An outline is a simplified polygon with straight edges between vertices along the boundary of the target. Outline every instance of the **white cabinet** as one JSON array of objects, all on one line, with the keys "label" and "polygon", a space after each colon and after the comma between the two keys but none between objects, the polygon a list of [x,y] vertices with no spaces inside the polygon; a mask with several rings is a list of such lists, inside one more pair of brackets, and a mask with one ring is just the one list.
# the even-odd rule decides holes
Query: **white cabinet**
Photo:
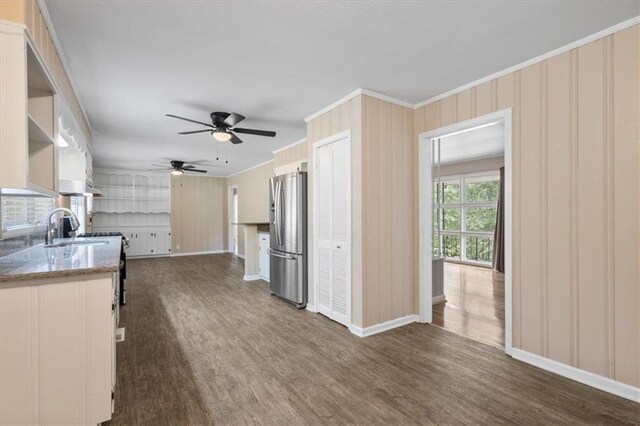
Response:
[{"label": "white cabinet", "polygon": [[104,273],[27,281],[5,282],[0,288],[0,347],[0,393],[2,400],[0,424],[96,424],[110,420],[112,411],[112,393],[115,377],[115,321],[112,303],[114,299],[113,274]]},{"label": "white cabinet", "polygon": [[0,103],[0,187],[4,193],[40,193],[48,195],[55,195],[58,187],[57,148],[55,141],[57,130],[56,107],[56,93],[48,72],[27,34],[24,27],[3,21],[0,26]]},{"label": "white cabinet", "polygon": [[269,246],[270,248],[270,237],[268,233],[259,233],[259,254],[258,258],[259,262],[259,274],[262,279],[269,281],[270,277],[269,266],[270,268]]},{"label": "white cabinet", "polygon": [[127,251],[127,256],[142,256],[165,255],[171,253],[171,233],[169,229],[153,229],[151,230],[143,228],[130,230],[122,233],[129,239],[129,247]]},{"label": "white cabinet", "polygon": [[316,220],[315,239],[315,281],[317,288],[317,308],[319,312],[340,323],[348,326],[350,307],[350,163],[350,144],[347,136],[334,142],[315,148],[315,168],[316,172],[315,193],[315,216]]}]

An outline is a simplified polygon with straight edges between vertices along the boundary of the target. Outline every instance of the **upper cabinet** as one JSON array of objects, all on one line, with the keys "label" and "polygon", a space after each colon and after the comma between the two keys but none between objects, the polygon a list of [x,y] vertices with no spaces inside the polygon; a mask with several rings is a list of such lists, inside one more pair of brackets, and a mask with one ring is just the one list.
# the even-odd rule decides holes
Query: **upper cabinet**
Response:
[{"label": "upper cabinet", "polygon": [[56,92],[49,74],[25,30],[22,26],[0,21],[0,187],[3,193],[36,193],[50,195],[55,195],[58,189],[57,146],[55,142],[57,129]]}]

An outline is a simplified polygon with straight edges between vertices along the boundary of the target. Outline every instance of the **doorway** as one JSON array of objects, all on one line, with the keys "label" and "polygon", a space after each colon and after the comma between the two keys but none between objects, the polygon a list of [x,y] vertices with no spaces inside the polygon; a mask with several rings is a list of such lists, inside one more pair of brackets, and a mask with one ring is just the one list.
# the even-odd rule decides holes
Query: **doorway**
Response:
[{"label": "doorway", "polygon": [[511,114],[509,109],[421,134],[419,142],[420,242],[420,320],[493,346],[502,348],[509,354],[512,346],[511,312]]}]

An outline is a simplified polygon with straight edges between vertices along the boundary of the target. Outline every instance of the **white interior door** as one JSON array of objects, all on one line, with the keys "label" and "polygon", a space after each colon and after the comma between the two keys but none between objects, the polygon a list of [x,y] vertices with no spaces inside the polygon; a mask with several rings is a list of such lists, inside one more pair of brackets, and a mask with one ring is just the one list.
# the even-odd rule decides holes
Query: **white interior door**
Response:
[{"label": "white interior door", "polygon": [[318,147],[315,154],[316,192],[315,204],[316,230],[316,263],[317,311],[348,327],[350,320],[350,164],[350,140],[346,136]]}]

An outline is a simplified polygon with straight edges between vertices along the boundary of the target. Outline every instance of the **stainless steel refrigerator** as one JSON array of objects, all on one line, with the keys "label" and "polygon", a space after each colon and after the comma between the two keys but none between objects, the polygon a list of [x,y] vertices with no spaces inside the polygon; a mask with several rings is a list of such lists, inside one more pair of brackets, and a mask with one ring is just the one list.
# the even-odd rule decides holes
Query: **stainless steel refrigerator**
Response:
[{"label": "stainless steel refrigerator", "polygon": [[270,178],[270,292],[294,304],[299,308],[305,308],[308,299],[307,272],[307,173],[298,171]]}]

